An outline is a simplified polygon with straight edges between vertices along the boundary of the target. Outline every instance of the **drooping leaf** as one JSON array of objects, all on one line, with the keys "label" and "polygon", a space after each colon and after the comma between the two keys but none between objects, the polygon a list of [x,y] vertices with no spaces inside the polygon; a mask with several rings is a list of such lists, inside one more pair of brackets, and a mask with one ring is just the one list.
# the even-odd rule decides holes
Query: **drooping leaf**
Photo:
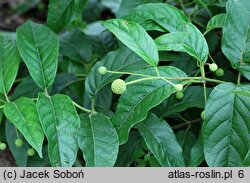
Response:
[{"label": "drooping leaf", "polygon": [[86,79],[85,86],[86,91],[88,95],[90,98],[94,98],[98,91],[111,82],[116,79],[120,77],[122,75],[117,74],[113,74],[107,73],[105,75],[101,75],[98,71],[99,67],[104,66],[109,70],[113,71],[128,72],[137,71],[142,69],[149,65],[143,61],[143,60],[130,50],[126,48],[119,48],[121,49],[111,52],[93,67],[88,75]]},{"label": "drooping leaf", "polygon": [[120,19],[110,19],[112,20],[107,20],[103,22],[102,22],[104,26],[112,32],[119,40],[136,53],[152,66],[157,66],[157,65],[159,61],[159,57],[158,53],[157,48],[153,40],[141,26],[135,22],[131,21],[128,21]]},{"label": "drooping leaf", "polygon": [[86,162],[86,166],[91,167],[102,167],[104,166],[109,167],[114,166],[118,153],[119,142],[117,133],[115,129],[110,121],[107,117],[100,113],[94,114],[89,115],[85,114],[80,115],[81,122],[81,126],[79,130],[79,136],[78,140],[79,146],[83,152],[83,155]]},{"label": "drooping leaf", "polygon": [[47,23],[50,28],[56,33],[61,31],[62,29],[73,21],[74,21],[76,17],[80,15],[82,12],[87,1],[88,0],[59,0],[61,1],[55,0],[50,0],[49,4],[48,11]]},{"label": "drooping leaf", "polygon": [[5,38],[1,36],[0,37],[0,92],[3,94],[7,94],[10,90],[13,84],[17,74],[19,65],[19,55],[16,46],[14,42]]},{"label": "drooping leaf", "polygon": [[22,97],[24,98],[20,98],[14,102],[4,104],[4,113],[10,122],[14,124],[17,128],[23,135],[27,141],[38,153],[41,158],[42,158],[42,146],[44,138],[44,133],[40,124],[40,123],[35,103],[30,99],[26,98]]},{"label": "drooping leaf", "polygon": [[143,122],[139,123],[136,127],[139,131],[143,137],[149,150],[153,153],[154,157],[157,159],[161,166],[174,167],[179,166],[183,166],[185,165],[182,153],[182,150],[175,137],[175,135],[173,131],[169,125],[163,120],[159,118],[155,115],[151,113]]},{"label": "drooping leaf", "polygon": [[[196,59],[204,63],[206,62],[209,52],[207,43],[203,35],[202,34],[193,24],[189,23],[185,23],[184,27],[180,30],[181,32],[174,32],[163,35],[157,38],[155,41],[159,50],[162,51],[167,51],[171,50],[185,52],[187,53]],[[164,27],[166,25],[162,24],[160,24]],[[170,44],[169,46],[167,45]]]},{"label": "drooping leaf", "polygon": [[227,4],[227,13],[224,28],[223,26],[222,49],[223,52],[230,61],[233,68],[238,69],[246,78],[250,79],[250,18],[249,20],[250,12],[250,4],[248,0],[234,1],[236,0],[229,0]]},{"label": "drooping leaf", "polygon": [[87,63],[91,60],[92,54],[92,49],[89,38],[81,31],[79,30],[72,30],[74,31],[64,33],[60,38],[60,51],[63,55],[68,57],[82,64]]},{"label": "drooping leaf", "polygon": [[24,24],[17,29],[17,45],[21,56],[28,68],[30,74],[39,87],[44,89],[49,87],[53,82],[55,78],[57,69],[58,59],[58,49],[59,45],[57,36],[46,26],[29,21]]},{"label": "drooping leaf", "polygon": [[222,14],[215,15],[215,16],[211,18],[211,19],[208,23],[206,29],[206,33],[214,29],[219,28],[223,28],[223,27],[225,23],[226,18],[226,14],[222,13]]},{"label": "drooping leaf", "polygon": [[244,159],[250,147],[250,140],[249,136],[250,132],[250,125],[249,121],[250,109],[250,97],[238,94],[233,91],[240,91],[238,90],[246,91],[250,91],[249,85],[239,85],[239,86],[229,83],[219,85],[213,90],[208,99],[208,102],[205,109],[205,119],[203,125],[203,136],[205,157],[206,161],[209,166],[240,166]]},{"label": "drooping leaf", "polygon": [[[124,144],[128,138],[128,134],[131,128],[136,124],[142,121],[146,118],[148,111],[152,108],[158,105],[167,98],[173,93],[175,92],[175,88],[165,80],[155,79],[157,80],[148,80],[139,82],[133,85],[128,85],[127,89],[124,94],[120,97],[118,106],[116,111],[114,115],[111,119],[112,122],[118,131],[120,144]],[[158,69],[160,76],[165,77],[171,78],[180,77],[184,77],[187,75],[182,71],[173,67],[159,67]],[[158,76],[154,68],[150,68],[138,73],[144,74],[148,74],[152,76]],[[131,76],[126,80],[126,83],[143,77],[137,76]],[[176,80],[172,83],[180,82]]]},{"label": "drooping leaf", "polygon": [[60,94],[55,95],[51,97],[45,95],[40,92],[37,104],[37,108],[42,127],[44,131],[48,141],[48,151],[50,162],[52,166],[57,166],[68,167],[73,165],[75,161],[78,149],[77,138],[77,134],[80,123],[80,121],[75,108],[70,98],[67,96]]}]

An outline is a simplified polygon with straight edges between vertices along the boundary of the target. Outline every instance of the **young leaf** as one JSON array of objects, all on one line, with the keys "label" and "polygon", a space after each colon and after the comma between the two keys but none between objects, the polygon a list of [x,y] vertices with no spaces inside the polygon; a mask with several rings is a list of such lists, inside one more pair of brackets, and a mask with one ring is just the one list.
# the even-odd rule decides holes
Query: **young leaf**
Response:
[{"label": "young leaf", "polygon": [[204,150],[203,146],[202,135],[200,134],[195,144],[191,149],[190,158],[188,162],[188,166],[191,167],[196,167],[200,165],[204,160]]},{"label": "young leaf", "polygon": [[46,26],[29,21],[24,24],[17,29],[17,45],[21,56],[28,68],[30,74],[39,87],[45,89],[49,87],[53,82],[55,78],[57,69],[58,59],[58,49],[59,45],[57,36]]},{"label": "young leaf", "polygon": [[115,129],[110,121],[107,117],[100,113],[91,115],[84,114],[80,115],[81,122],[81,126],[79,130],[79,136],[78,140],[79,146],[83,152],[83,155],[86,162],[86,166],[91,167],[102,167],[104,166],[109,167],[114,166],[118,153],[119,142],[117,133]]},{"label": "young leaf", "polygon": [[143,137],[149,150],[153,153],[154,157],[157,159],[161,166],[168,167],[185,166],[184,159],[183,160],[182,150],[175,137],[175,135],[173,131],[169,125],[163,120],[159,118],[155,115],[151,113],[143,122],[136,125],[136,127],[139,131],[140,133]]},{"label": "young leaf", "polygon": [[113,33],[119,40],[136,53],[152,66],[157,66],[159,61],[159,57],[156,45],[153,40],[142,27],[138,24],[132,21],[128,21],[120,19],[110,19],[112,20],[107,20],[103,22],[103,25]]},{"label": "young leaf", "polygon": [[246,78],[250,79],[250,62],[249,64],[250,56],[250,18],[249,20],[250,12],[250,4],[248,0],[234,1],[236,0],[229,0],[227,4],[227,13],[224,28],[223,26],[222,49],[223,52],[231,63],[232,67],[239,70]]},{"label": "young leaf", "polygon": [[0,92],[3,94],[7,94],[10,90],[13,84],[17,74],[19,65],[19,55],[16,46],[14,42],[6,39],[4,37],[0,36]]},{"label": "young leaf", "polygon": [[[120,97],[116,112],[115,113],[111,120],[118,132],[120,144],[124,144],[127,140],[130,129],[136,124],[142,121],[146,118],[148,111],[152,108],[158,105],[176,91],[174,87],[165,80],[155,79],[157,80],[148,80],[139,82],[131,86],[131,85],[127,86],[127,89],[124,94]],[[173,78],[176,77],[184,77],[187,75],[182,71],[173,67],[160,67],[158,68],[160,76]],[[158,76],[154,68],[149,68],[139,73],[143,74],[148,74],[154,76]],[[127,82],[131,81],[142,78],[138,76],[131,76],[125,81]],[[177,83],[178,81],[176,80],[172,83]]]},{"label": "young leaf", "polygon": [[225,23],[226,18],[226,14],[222,13],[223,14],[220,14],[213,16],[209,22],[208,23],[206,29],[206,33],[214,29],[219,28],[223,28],[223,27]]},{"label": "young leaf", "polygon": [[203,125],[203,136],[205,157],[206,161],[209,166],[240,166],[246,156],[248,151],[250,147],[250,141],[249,137],[250,129],[249,117],[250,113],[250,97],[248,96],[238,94],[233,91],[240,91],[238,90],[246,91],[250,91],[250,87],[247,85],[239,85],[239,86],[229,83],[225,83],[217,86],[212,92],[209,97],[208,102],[205,109],[205,119]]},{"label": "young leaf", "polygon": [[73,165],[75,161],[78,149],[77,138],[77,134],[80,123],[80,121],[75,108],[70,98],[67,96],[60,94],[55,95],[51,97],[45,95],[39,92],[39,97],[37,103],[38,114],[41,122],[42,127],[44,131],[48,141],[48,149],[50,162],[52,166],[56,166],[69,167]]},{"label": "young leaf", "polygon": [[95,97],[99,90],[103,88],[105,86],[121,76],[122,75],[116,74],[106,73],[105,75],[101,75],[98,71],[99,67],[104,66],[109,70],[114,71],[127,72],[138,71],[148,66],[150,66],[146,63],[138,56],[129,49],[127,48],[121,48],[117,50],[109,53],[108,53],[106,57],[105,57],[94,66],[89,73],[86,79],[85,85],[85,89],[87,93],[90,98],[95,98]]},{"label": "young leaf", "polygon": [[59,32],[66,26],[73,21],[74,21],[77,16],[81,15],[82,12],[87,1],[88,0],[59,0],[61,1],[55,0],[50,0],[48,10],[47,24],[53,31],[57,33]]},{"label": "young leaf", "polygon": [[6,103],[4,106],[4,113],[10,122],[12,122],[18,129],[23,135],[27,141],[38,153],[41,158],[42,158],[42,146],[44,138],[44,134],[41,126],[40,123],[35,103],[31,100],[23,97],[24,98],[20,98],[14,102],[10,103]]}]

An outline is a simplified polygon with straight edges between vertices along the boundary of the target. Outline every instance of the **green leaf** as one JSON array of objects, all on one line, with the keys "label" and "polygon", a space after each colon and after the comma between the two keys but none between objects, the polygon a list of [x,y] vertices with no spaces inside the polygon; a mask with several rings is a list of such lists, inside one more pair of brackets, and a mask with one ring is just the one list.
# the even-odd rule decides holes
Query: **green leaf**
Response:
[{"label": "green leaf", "polygon": [[223,28],[223,27],[225,23],[226,18],[226,14],[222,13],[223,14],[219,14],[212,17],[208,23],[206,29],[206,33],[214,29],[219,28]]},{"label": "green leaf", "polygon": [[250,109],[250,97],[243,95],[235,93],[234,91],[250,91],[249,85],[236,85],[229,83],[219,85],[213,90],[208,99],[208,102],[205,109],[205,119],[203,125],[203,136],[205,157],[206,161],[209,166],[240,166],[246,156],[248,151],[250,147],[250,140],[249,136],[250,132],[250,125],[249,121]]},{"label": "green leaf", "polygon": [[[176,99],[175,95],[173,95],[169,98],[168,98],[166,102],[163,103],[164,109],[163,115],[165,116],[169,116],[175,113],[183,111],[189,108],[193,108],[194,107],[199,108],[203,108],[205,107],[205,103],[204,96],[203,87],[199,86],[190,86],[182,93],[184,93],[184,97],[180,100]],[[207,88],[207,93],[208,95],[211,91],[211,89],[209,88]]]},{"label": "green leaf", "polygon": [[250,164],[250,148],[249,150],[241,165],[244,166],[248,166],[249,168]]},{"label": "green leaf", "polygon": [[156,45],[153,40],[142,27],[138,24],[132,21],[128,21],[120,19],[110,19],[112,20],[107,20],[103,22],[102,22],[104,26],[112,32],[119,40],[136,53],[152,66],[157,66],[157,65],[159,61],[159,57]]},{"label": "green leaf", "polygon": [[144,22],[148,21],[148,23],[152,23],[148,20],[153,20],[155,21],[159,19],[166,19],[173,22],[174,24],[174,21],[181,20],[187,22],[189,21],[185,14],[182,11],[175,7],[165,3],[150,3],[142,5],[141,5],[131,10],[127,16],[123,17],[123,18],[127,20],[131,20],[136,22],[140,24],[144,23]]},{"label": "green leaf", "polygon": [[184,159],[183,160],[182,150],[176,139],[173,131],[169,125],[163,120],[159,118],[155,115],[151,113],[143,122],[136,125],[136,127],[145,140],[147,146],[153,154],[156,159],[157,159],[161,166],[168,167],[185,166]]},{"label": "green leaf", "polygon": [[89,38],[81,31],[79,30],[72,30],[74,31],[64,33],[60,38],[60,51],[63,55],[68,57],[82,64],[87,63],[91,61],[92,53],[92,46],[91,46]]},{"label": "green leaf", "polygon": [[81,14],[87,1],[88,0],[59,0],[61,1],[55,0],[50,0],[49,3],[48,12],[47,23],[50,28],[55,32],[57,33],[61,31],[62,29],[73,21],[75,20],[75,18]]},{"label": "green leaf", "polygon": [[53,82],[55,78],[57,69],[58,59],[58,49],[59,45],[57,36],[46,26],[29,21],[24,24],[17,29],[17,45],[21,56],[28,68],[30,74],[39,87],[45,89],[49,87]]},{"label": "green leaf", "polygon": [[142,139],[139,133],[137,132],[131,132],[129,136],[128,142],[120,147],[119,149],[119,153],[117,158],[115,166],[118,167],[129,167],[133,161],[135,156],[135,152],[139,150],[141,142],[141,138]]},{"label": "green leaf", "polygon": [[44,134],[41,126],[40,123],[35,103],[31,100],[23,97],[24,98],[20,98],[14,102],[4,104],[4,114],[5,114],[9,121],[13,123],[23,135],[27,141],[38,153],[41,158],[42,158],[42,147],[44,138]]},{"label": "green leaf", "polygon": [[116,74],[106,73],[105,75],[101,75],[98,71],[99,67],[104,66],[110,71],[129,72],[137,71],[142,69],[149,65],[146,63],[138,56],[129,49],[125,48],[121,48],[117,50],[109,53],[100,61],[96,63],[96,64],[91,70],[86,78],[85,87],[87,93],[90,98],[95,98],[95,97],[99,90],[100,90],[105,86],[121,76],[122,75]]},{"label": "green leaf", "polygon": [[[158,80],[148,80],[139,82],[133,85],[128,85],[127,89],[124,94],[120,97],[118,106],[116,111],[114,115],[111,119],[112,122],[118,131],[120,144],[124,144],[128,138],[128,134],[131,128],[136,124],[142,121],[146,118],[148,111],[152,108],[158,105],[176,91],[174,87],[170,84],[164,80]],[[159,67],[158,69],[160,76],[165,77],[184,77],[187,75],[179,69],[172,67]],[[138,73],[147,74],[153,76],[158,76],[154,68],[150,68]],[[125,81],[127,82],[142,78],[139,76],[131,76]],[[177,83],[178,81],[176,80],[172,83]]]},{"label": "green leaf", "polygon": [[196,167],[200,165],[204,160],[204,153],[203,149],[204,150],[203,146],[202,135],[200,134],[195,144],[191,149],[190,158],[188,164],[189,167]]},{"label": "green leaf", "polygon": [[[171,51],[169,50],[185,52],[187,53],[196,59],[204,63],[206,62],[209,52],[207,43],[204,37],[200,31],[193,24],[189,23],[185,23],[185,24],[184,28],[180,30],[182,32],[174,32],[176,31],[161,36],[156,39],[155,42],[157,46],[160,51]],[[162,24],[162,26],[166,26],[164,25]]]},{"label": "green leaf", "polygon": [[3,94],[7,94],[10,90],[13,84],[17,74],[19,65],[19,56],[18,51],[14,42],[4,38],[1,35],[0,38],[0,92]]},{"label": "green leaf", "polygon": [[[14,157],[16,166],[21,167],[26,167],[27,165],[28,156],[26,147],[25,146],[29,144],[24,140],[24,143],[25,145],[21,147],[17,147],[15,144],[15,140],[17,139],[16,131],[16,127],[12,123],[7,120],[6,120],[5,124],[5,128],[6,140],[8,144],[9,150],[10,150],[13,157]],[[23,139],[24,139],[23,136],[20,132],[19,134],[19,137]]]},{"label": "green leaf", "polygon": [[131,10],[135,8],[139,5],[149,3],[158,3],[163,1],[161,0],[138,0],[134,1],[128,0],[122,0],[122,2],[118,11],[116,15],[117,15],[118,18],[126,15],[130,13],[131,12],[127,10]]},{"label": "green leaf", "polygon": [[73,165],[75,161],[78,149],[77,138],[77,134],[80,123],[80,121],[75,108],[73,104],[71,99],[67,96],[60,94],[55,95],[51,97],[45,95],[39,92],[39,97],[37,103],[38,114],[44,131],[48,141],[48,152],[51,165],[55,167],[56,166],[69,167]]},{"label": "green leaf", "polygon": [[229,0],[227,4],[227,13],[224,28],[223,26],[222,49],[223,52],[231,63],[232,67],[239,70],[246,78],[250,79],[250,18],[249,20],[250,12],[250,4],[248,0],[243,0],[239,1]]},{"label": "green leaf", "polygon": [[104,167],[102,166],[110,167],[114,165],[117,157],[118,153],[119,142],[117,133],[115,129],[110,121],[107,117],[100,113],[94,114],[89,115],[85,114],[80,115],[81,123],[81,127],[79,130],[79,139],[78,137],[79,146],[83,152],[83,155],[86,162],[86,167]]}]

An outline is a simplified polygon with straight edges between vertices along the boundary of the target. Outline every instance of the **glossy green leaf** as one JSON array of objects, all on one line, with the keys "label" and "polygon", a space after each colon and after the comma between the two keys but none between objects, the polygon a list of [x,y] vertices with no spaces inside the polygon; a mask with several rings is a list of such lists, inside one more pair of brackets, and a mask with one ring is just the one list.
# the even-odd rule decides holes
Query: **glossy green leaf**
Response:
[{"label": "glossy green leaf", "polygon": [[168,19],[170,22],[172,18],[173,21],[180,20],[187,22],[189,21],[185,14],[182,11],[175,7],[165,3],[148,3],[139,6],[131,10],[127,16],[123,17],[123,18],[127,20],[131,20],[136,22],[140,24],[149,20],[153,20],[155,21],[159,19]]},{"label": "glossy green leaf", "polygon": [[[175,88],[164,80],[148,80],[142,81],[137,83],[133,85],[128,85],[126,90],[124,94],[120,97],[118,106],[116,111],[114,115],[111,119],[112,122],[118,131],[120,144],[124,144],[128,138],[128,134],[131,128],[136,124],[144,120],[147,116],[148,111],[152,108],[158,105],[167,98],[173,93],[175,92]],[[160,76],[167,77],[184,77],[187,75],[182,71],[173,67],[160,67],[158,68]],[[158,76],[154,68],[149,68],[139,73],[143,74],[148,74],[152,76]],[[135,80],[141,78],[140,76],[131,76],[125,81],[127,82]],[[178,81],[176,80],[172,83],[177,83]]]},{"label": "glossy green leaf", "polygon": [[82,12],[87,1],[88,0],[59,0],[61,1],[55,0],[50,0],[49,4],[48,11],[47,23],[50,28],[56,33],[61,31],[62,29],[73,21],[74,21],[76,17],[80,15]]},{"label": "glossy green leaf", "polygon": [[105,75],[101,75],[98,71],[99,67],[104,66],[109,70],[112,71],[127,72],[138,71],[148,66],[150,66],[146,63],[138,56],[130,50],[126,48],[119,48],[121,49],[111,52],[95,65],[91,70],[86,79],[85,86],[86,91],[89,97],[94,99],[99,90],[103,88],[105,86],[121,76],[122,75],[116,74],[106,73]]},{"label": "glossy green leaf", "polygon": [[117,157],[118,153],[119,142],[117,133],[115,129],[110,121],[107,117],[100,113],[96,114],[89,115],[85,114],[80,115],[81,122],[81,126],[79,130],[79,136],[78,140],[79,146],[83,152],[83,155],[86,162],[86,166],[91,167],[110,167],[114,165]]},{"label": "glossy green leaf", "polygon": [[155,41],[159,50],[162,51],[171,51],[169,50],[185,52],[187,53],[196,59],[204,63],[206,62],[209,52],[207,43],[203,35],[202,34],[193,24],[189,23],[185,23],[184,29],[181,30],[181,32],[174,32],[163,35],[157,38]]},{"label": "glossy green leaf", "polygon": [[86,63],[91,61],[92,53],[92,49],[91,44],[89,39],[82,31],[78,30],[72,30],[74,31],[64,33],[60,38],[60,51],[63,55],[68,57],[82,64]]},{"label": "glossy green leaf", "polygon": [[17,74],[19,65],[19,55],[16,46],[14,42],[5,38],[1,36],[0,37],[0,92],[3,94],[7,94],[10,90],[13,84]]},{"label": "glossy green leaf", "polygon": [[163,120],[159,118],[155,115],[151,113],[145,120],[137,125],[136,126],[140,133],[143,137],[145,141],[147,146],[153,154],[156,159],[157,159],[161,166],[174,167],[179,166],[183,166],[185,165],[182,153],[182,150],[175,137],[175,135],[173,131],[169,125]]},{"label": "glossy green leaf", "polygon": [[223,27],[225,23],[226,18],[226,14],[222,13],[223,14],[219,14],[212,17],[208,23],[206,29],[206,33],[214,29],[219,28],[223,28]]},{"label": "glossy green leaf", "polygon": [[71,99],[67,96],[60,94],[55,95],[51,97],[46,96],[40,93],[37,103],[37,108],[42,127],[44,131],[48,141],[48,151],[50,162],[52,166],[57,166],[68,167],[73,165],[75,161],[78,149],[77,138],[77,134],[80,123],[80,121],[75,108],[73,104]]},{"label": "glossy green leaf", "polygon": [[227,13],[225,23],[223,30],[222,45],[222,50],[226,57],[230,60],[232,67],[239,70],[246,78],[250,79],[250,18],[249,20],[250,12],[250,4],[248,0],[234,1],[236,0],[229,0],[227,4]]},{"label": "glossy green leaf", "polygon": [[41,158],[42,156],[42,146],[44,138],[44,133],[40,124],[40,122],[37,111],[35,103],[31,100],[27,98],[20,98],[14,102],[4,104],[4,113],[10,122],[12,122],[23,135],[27,141],[38,153]]},{"label": "glossy green leaf", "polygon": [[136,53],[152,66],[157,66],[157,65],[159,61],[159,57],[158,53],[157,48],[153,40],[142,27],[138,24],[132,21],[128,21],[120,19],[113,19],[102,22],[104,26],[112,32],[119,40]]},{"label": "glossy green leaf", "polygon": [[213,90],[208,99],[208,102],[205,109],[205,120],[203,124],[203,136],[205,157],[206,161],[209,166],[240,166],[246,156],[248,151],[250,147],[250,140],[249,136],[250,132],[250,125],[249,121],[250,109],[250,97],[234,93],[234,91],[250,91],[249,85],[236,85],[229,83],[219,85]]},{"label": "glossy green leaf", "polygon": [[44,89],[49,87],[53,82],[55,78],[57,69],[58,59],[58,49],[59,45],[57,36],[46,26],[29,21],[24,24],[17,29],[17,45],[21,56],[28,68],[29,72],[31,76],[37,84],[40,87]]}]

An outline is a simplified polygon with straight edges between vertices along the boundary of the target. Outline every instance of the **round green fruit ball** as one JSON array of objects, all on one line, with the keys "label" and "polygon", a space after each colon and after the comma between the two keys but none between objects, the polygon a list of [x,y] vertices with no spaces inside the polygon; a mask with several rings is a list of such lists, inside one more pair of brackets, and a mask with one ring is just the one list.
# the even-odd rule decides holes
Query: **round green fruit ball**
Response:
[{"label": "round green fruit ball", "polygon": [[24,143],[22,139],[20,138],[19,138],[15,140],[15,144],[18,148],[19,147],[23,146]]},{"label": "round green fruit ball", "polygon": [[31,148],[27,150],[28,157],[29,156],[34,156],[36,152],[35,151],[33,148]]},{"label": "round green fruit ball", "polygon": [[175,88],[177,92],[181,92],[183,89],[183,85],[181,84],[177,84],[176,83]]},{"label": "round green fruit ball", "polygon": [[205,118],[205,111],[202,111],[201,115],[201,119],[204,120]]},{"label": "round green fruit ball", "polygon": [[180,100],[180,98],[181,100],[184,96],[183,92],[178,91],[177,93],[176,91],[175,97]]},{"label": "round green fruit ball", "polygon": [[224,75],[224,70],[220,68],[216,70],[216,76],[221,77]]},{"label": "round green fruit ball", "polygon": [[7,146],[5,143],[0,143],[0,150],[2,151],[6,150]]},{"label": "round green fruit ball", "polygon": [[121,95],[122,94],[126,91],[126,84],[124,80],[120,79],[117,79],[113,81],[111,85],[111,89],[113,92],[113,93]]},{"label": "round green fruit ball", "polygon": [[215,72],[218,68],[217,64],[213,63],[211,64],[209,64],[209,70],[213,72]]},{"label": "round green fruit ball", "polygon": [[99,67],[98,71],[101,75],[105,75],[107,72],[107,68],[103,66]]},{"label": "round green fruit ball", "polygon": [[144,161],[149,161],[151,156],[150,154],[146,154],[144,157]]}]

